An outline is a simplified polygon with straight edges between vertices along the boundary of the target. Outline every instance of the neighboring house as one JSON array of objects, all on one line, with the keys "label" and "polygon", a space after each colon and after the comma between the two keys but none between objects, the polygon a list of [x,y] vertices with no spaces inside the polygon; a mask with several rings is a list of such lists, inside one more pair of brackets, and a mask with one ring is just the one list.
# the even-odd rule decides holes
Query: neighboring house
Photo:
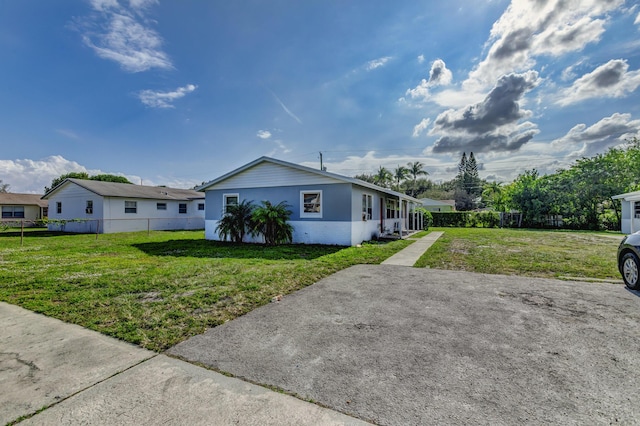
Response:
[{"label": "neighboring house", "polygon": [[640,230],[640,191],[632,192],[613,196],[612,199],[621,199],[621,233],[628,234],[636,232]]},{"label": "neighboring house", "polygon": [[49,200],[49,229],[71,232],[109,233],[150,230],[204,229],[205,193],[190,190],[68,178],[47,193],[42,198]]},{"label": "neighboring house", "polygon": [[422,203],[422,207],[429,211],[434,212],[450,212],[455,211],[455,200],[436,200],[428,198],[423,198],[420,200]]},{"label": "neighboring house", "polygon": [[47,210],[48,202],[41,199],[41,195],[35,194],[0,193],[0,203],[2,215],[2,220],[6,222],[24,221],[31,225],[37,221],[47,217]]},{"label": "neighboring house", "polygon": [[205,239],[219,240],[216,228],[225,211],[226,206],[246,200],[258,204],[263,200],[275,204],[285,201],[292,212],[290,223],[294,228],[293,243],[352,245],[387,235],[405,236],[409,231],[422,229],[422,216],[413,210],[420,205],[420,200],[360,180],[267,157],[261,157],[198,188],[205,191],[207,207],[205,223]]}]

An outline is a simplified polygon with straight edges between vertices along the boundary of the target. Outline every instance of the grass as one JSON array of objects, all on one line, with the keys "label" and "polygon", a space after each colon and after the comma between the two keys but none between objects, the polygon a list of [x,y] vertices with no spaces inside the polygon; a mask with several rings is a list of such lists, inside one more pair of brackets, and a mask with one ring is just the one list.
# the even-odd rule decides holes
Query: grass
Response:
[{"label": "grass", "polygon": [[221,243],[204,240],[202,231],[151,232],[108,234],[98,236],[51,233],[45,231],[27,231],[21,247],[19,232],[0,232],[0,267],[2,274],[0,285],[0,300],[113,336],[152,350],[161,351],[191,336],[236,317],[267,303],[276,295],[284,295],[309,285],[330,274],[355,264],[376,264],[408,245],[407,240],[383,244],[372,243],[350,248],[314,245],[288,245],[273,247],[258,245]]},{"label": "grass", "polygon": [[[20,245],[20,233],[0,231],[0,300],[92,329],[156,351],[161,351],[205,330],[228,321],[269,302],[273,297],[293,292],[337,271],[355,264],[377,264],[408,245],[409,241],[363,244],[360,248],[312,245],[288,245],[273,247],[258,245],[222,243],[204,240],[202,231],[151,232],[96,235],[59,234],[40,230],[29,230]],[[619,234],[471,228],[439,228],[445,234],[421,257],[415,266],[485,273],[557,278],[603,279],[621,282],[616,266],[616,249],[621,238]]]},{"label": "grass", "polygon": [[600,279],[622,282],[616,264],[616,256],[618,244],[622,238],[621,234],[587,232],[509,229],[465,228],[434,228],[430,230],[444,231],[444,235],[419,259],[415,266],[493,274],[517,275],[534,277]]}]

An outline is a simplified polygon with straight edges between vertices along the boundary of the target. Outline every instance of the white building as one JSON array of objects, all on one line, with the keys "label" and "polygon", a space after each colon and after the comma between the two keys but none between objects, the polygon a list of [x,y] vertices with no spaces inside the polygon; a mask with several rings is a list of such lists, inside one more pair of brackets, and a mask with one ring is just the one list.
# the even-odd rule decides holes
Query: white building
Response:
[{"label": "white building", "polygon": [[85,233],[108,233],[151,230],[204,229],[205,207],[205,193],[190,190],[68,178],[47,193],[42,198],[49,201],[49,230]]}]

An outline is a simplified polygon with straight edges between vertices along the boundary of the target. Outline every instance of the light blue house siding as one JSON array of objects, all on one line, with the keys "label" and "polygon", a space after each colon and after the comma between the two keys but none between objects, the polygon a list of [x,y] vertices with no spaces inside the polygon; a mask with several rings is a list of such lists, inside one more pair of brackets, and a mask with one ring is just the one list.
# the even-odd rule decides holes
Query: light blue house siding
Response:
[{"label": "light blue house siding", "polygon": [[[354,245],[373,239],[384,233],[396,232],[400,236],[415,224],[410,218],[415,217],[408,213],[413,205],[417,205],[419,200],[351,178],[266,157],[262,157],[200,187],[206,194],[205,238],[211,240],[221,239],[216,230],[229,198],[235,202],[252,201],[258,205],[264,200],[275,204],[285,201],[292,212],[289,223],[294,227],[293,242],[311,244]],[[245,241],[251,241],[251,237],[247,236]],[[261,242],[260,238],[252,241]],[[307,201],[302,200],[306,194]]]},{"label": "light blue house siding", "polygon": [[[290,223],[294,227],[293,243],[352,245],[371,239],[379,235],[377,223],[380,218],[380,195],[373,191],[360,189],[349,183],[335,183],[337,184],[307,185],[264,188],[233,188],[222,190],[210,190],[206,192],[205,235],[207,239],[220,239],[215,229],[224,212],[225,196],[237,195],[239,201],[246,200],[258,205],[263,201],[270,201],[273,205],[285,201],[292,212]],[[302,217],[301,193],[322,191],[322,214],[315,217]],[[364,193],[371,195],[373,217],[362,220],[362,197]],[[247,241],[261,242],[261,240],[247,237]]]}]

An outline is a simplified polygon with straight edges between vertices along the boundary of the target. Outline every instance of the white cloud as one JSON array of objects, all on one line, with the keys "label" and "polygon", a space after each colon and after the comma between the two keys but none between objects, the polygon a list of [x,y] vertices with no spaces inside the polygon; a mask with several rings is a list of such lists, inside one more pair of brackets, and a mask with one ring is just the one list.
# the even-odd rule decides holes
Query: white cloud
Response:
[{"label": "white cloud", "polygon": [[142,103],[150,107],[157,108],[174,108],[172,103],[177,100],[196,90],[197,86],[192,84],[189,84],[183,87],[180,87],[173,91],[169,92],[165,92],[149,90],[144,90],[138,93],[138,97]]},{"label": "white cloud", "polygon": [[640,25],[640,14],[639,12],[635,19],[634,24],[639,25]]},{"label": "white cloud", "polygon": [[422,54],[420,54],[417,58],[418,63],[422,64],[425,60],[425,56]]},{"label": "white cloud", "polygon": [[266,130],[259,130],[256,135],[259,138],[263,139],[267,139],[271,138],[272,135],[270,131]]},{"label": "white cloud", "polygon": [[592,98],[600,98],[604,97],[615,98],[620,98],[636,90],[640,84],[640,70],[629,72],[626,60],[619,59],[617,60],[611,60],[605,64],[600,66],[590,73],[584,75],[575,81],[572,86],[561,92],[557,103],[564,106]]},{"label": "white cloud", "polygon": [[60,155],[54,155],[38,160],[27,159],[5,160],[0,160],[0,180],[10,185],[10,191],[14,193],[23,193],[44,194],[44,188],[50,186],[53,179],[71,172],[85,172],[90,175],[105,174],[112,174],[125,177],[134,184],[155,185],[164,185],[175,188],[191,188],[201,182],[170,177],[157,176],[153,178],[143,178],[137,175],[130,175],[118,172],[104,171],[97,169],[89,169],[75,161],[69,160]]},{"label": "white cloud", "polygon": [[570,52],[582,50],[587,44],[599,41],[604,31],[605,17],[606,13],[619,7],[624,4],[624,0],[551,0],[544,2],[513,0],[503,15],[494,24],[487,44],[488,52],[485,58],[469,73],[469,77],[463,84],[463,88],[477,91],[492,85],[500,76],[511,72],[531,69],[536,64],[535,57],[542,55],[558,56]]},{"label": "white cloud", "polygon": [[610,147],[619,145],[634,137],[640,137],[640,119],[633,120],[630,113],[615,113],[610,116],[602,119],[588,127],[583,123],[577,124],[562,137],[552,141],[551,145],[555,151],[562,151],[567,152],[572,151],[569,155],[570,158],[579,158],[585,156],[591,156],[604,151]]},{"label": "white cloud", "polygon": [[413,132],[413,137],[417,137],[425,131],[428,127],[431,122],[432,121],[428,118],[423,118],[420,123],[415,126]]},{"label": "white cloud", "polygon": [[99,57],[117,62],[125,70],[129,72],[142,72],[152,68],[169,69],[173,67],[170,57],[162,50],[162,38],[150,25],[144,17],[144,10],[156,2],[152,0],[133,0],[129,2],[129,7],[123,6],[116,0],[92,0],[91,4],[96,13],[80,24],[83,35],[83,42],[95,51]]},{"label": "white cloud", "polygon": [[386,65],[387,62],[393,58],[390,57],[384,57],[369,61],[365,67],[366,71],[370,71],[383,66]]},{"label": "white cloud", "polygon": [[412,89],[408,89],[405,94],[412,99],[425,100],[430,97],[430,88],[438,86],[443,86],[451,84],[453,76],[451,71],[446,66],[445,62],[441,59],[436,59],[432,64],[430,71],[428,80],[422,79],[418,86]]}]

